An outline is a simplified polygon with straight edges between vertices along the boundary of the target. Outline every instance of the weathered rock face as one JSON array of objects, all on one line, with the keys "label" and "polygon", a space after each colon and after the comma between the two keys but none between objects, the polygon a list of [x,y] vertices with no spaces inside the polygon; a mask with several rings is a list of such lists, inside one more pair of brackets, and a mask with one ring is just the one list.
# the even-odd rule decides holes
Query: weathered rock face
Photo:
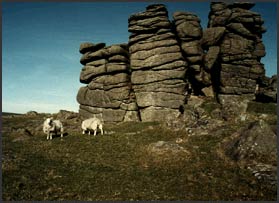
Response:
[{"label": "weathered rock face", "polygon": [[211,77],[208,71],[204,68],[203,57],[204,54],[201,45],[201,40],[203,32],[200,24],[200,20],[195,14],[187,12],[176,12],[172,15],[174,20],[173,22],[176,32],[182,51],[182,53],[186,60],[189,66],[186,77],[191,84],[195,94],[200,94],[203,87],[211,85]]},{"label": "weathered rock face", "polygon": [[259,180],[266,182],[272,186],[276,186],[277,178],[276,164],[278,155],[277,154],[277,150],[276,141],[277,137],[276,132],[276,126],[274,131],[271,126],[263,120],[260,119],[259,121],[255,121],[248,123],[245,127],[241,128],[230,136],[225,138],[220,144],[222,150],[226,156],[235,161],[237,161],[238,165],[242,168],[246,168],[253,173],[254,176]]},{"label": "weathered rock face", "polygon": [[271,78],[265,77],[265,70],[260,61],[265,54],[265,48],[261,39],[265,29],[262,25],[264,21],[259,14],[248,10],[253,7],[254,3],[237,3],[229,4],[221,2],[212,2],[207,29],[202,30],[199,17],[192,13],[179,11],[173,14],[173,22],[169,21],[167,8],[162,4],[154,4],[146,7],[146,11],[131,15],[128,21],[128,30],[130,34],[128,44],[120,44],[108,46],[104,43],[93,44],[88,42],[80,45],[80,53],[83,54],[80,61],[83,66],[80,76],[80,82],[88,85],[81,87],[76,98],[80,105],[80,113],[82,117],[98,116],[107,121],[117,122],[126,121],[152,121],[165,120],[166,116],[176,118],[185,112],[185,104],[190,105],[189,96],[194,94],[209,97],[215,97],[222,106],[225,118],[229,120],[238,114],[245,113],[249,101],[254,100],[262,102],[277,102],[277,76]]},{"label": "weathered rock face", "polygon": [[205,67],[217,73],[212,80],[215,86],[215,90],[220,94],[230,94],[234,95],[249,94],[254,94],[257,81],[265,75],[265,71],[263,66],[260,62],[261,57],[265,56],[265,49],[261,39],[262,35],[266,29],[262,27],[263,21],[260,14],[248,10],[253,7],[254,3],[238,3],[228,4],[221,2],[212,2],[209,17],[208,29],[205,30],[203,34],[202,45],[204,49],[208,50],[205,59]]},{"label": "weathered rock face", "polygon": [[136,13],[129,18],[129,32],[131,32],[129,39],[129,43],[130,61],[132,73],[131,78],[132,85],[134,90],[142,121],[147,121],[162,120],[168,114],[179,114],[179,107],[185,103],[185,89],[186,87],[185,76],[187,64],[182,55],[179,44],[173,31],[171,23],[168,18],[168,12],[164,5],[160,4],[155,4],[147,7],[145,12]]},{"label": "weathered rock face", "polygon": [[261,78],[261,79],[257,85],[256,92],[255,91],[256,97],[256,101],[263,102],[272,102],[276,103],[277,101],[277,75],[273,75],[271,78],[267,77],[265,77]]},{"label": "weathered rock face", "polygon": [[84,117],[90,117],[94,116],[101,117],[104,121],[119,122],[128,120],[131,121],[138,121],[139,119],[137,111],[137,105],[135,101],[135,97],[131,87],[129,68],[129,55],[127,45],[125,44],[114,45],[106,47],[104,43],[100,43],[95,45],[91,43],[85,43],[80,45],[80,51],[83,55],[80,60],[81,64],[85,65],[82,69],[80,76],[80,81],[88,85],[80,88],[77,96],[77,100],[80,104],[80,114]]},{"label": "weathered rock face", "polygon": [[246,161],[260,160],[264,156],[274,160],[276,163],[277,152],[276,139],[276,135],[268,124],[262,120],[253,122],[246,126],[245,128],[241,129],[233,135],[229,141],[223,143],[227,154],[232,158],[236,160],[248,160]]},{"label": "weathered rock face", "polygon": [[224,119],[228,120],[232,120],[236,118],[241,118],[242,115],[246,115],[245,114],[247,111],[249,101],[253,100],[254,96],[250,94],[246,95],[230,95],[220,94],[219,97],[219,101],[222,106],[222,110]]}]

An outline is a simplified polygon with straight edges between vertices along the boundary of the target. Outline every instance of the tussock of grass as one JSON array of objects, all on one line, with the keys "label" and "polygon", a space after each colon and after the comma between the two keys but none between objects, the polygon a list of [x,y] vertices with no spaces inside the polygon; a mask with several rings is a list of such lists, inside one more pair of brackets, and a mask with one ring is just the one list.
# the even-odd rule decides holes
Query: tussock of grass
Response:
[{"label": "tussock of grass", "polygon": [[204,102],[201,106],[201,108],[202,108],[209,114],[211,114],[213,110],[218,109],[216,108],[221,108],[221,105],[217,103],[214,101],[206,101],[208,102]]},{"label": "tussock of grass", "polygon": [[259,113],[266,114],[277,114],[277,105],[274,103],[264,103],[254,102],[250,102],[248,103],[247,112]]},{"label": "tussock of grass", "polygon": [[[106,125],[105,130],[116,133],[93,136],[84,135],[74,132],[68,132],[68,136],[62,138],[58,137],[48,142],[45,135],[40,134],[22,142],[12,142],[12,138],[7,132],[3,132],[3,153],[4,159],[2,167],[3,173],[3,200],[135,200],[276,200],[276,192],[256,182],[254,177],[245,170],[240,169],[235,165],[226,163],[217,156],[215,148],[224,137],[231,134],[233,128],[221,130],[213,136],[212,135],[188,137],[187,134],[173,132],[164,128],[158,123],[125,123],[118,125]],[[173,143],[179,137],[186,141],[178,145],[184,148],[188,153],[175,154],[163,156],[157,156],[146,150],[151,143],[162,141]],[[19,126],[26,126],[26,121],[17,118],[11,122]],[[3,124],[9,126],[10,120],[4,120]]]}]

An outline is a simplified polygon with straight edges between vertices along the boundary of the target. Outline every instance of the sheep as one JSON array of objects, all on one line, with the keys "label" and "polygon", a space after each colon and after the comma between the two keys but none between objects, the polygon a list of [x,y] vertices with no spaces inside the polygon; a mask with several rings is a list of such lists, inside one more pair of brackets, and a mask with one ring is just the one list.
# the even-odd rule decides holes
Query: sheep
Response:
[{"label": "sheep", "polygon": [[53,120],[52,116],[51,118],[47,118],[44,122],[43,127],[43,131],[46,135],[47,133],[47,141],[48,139],[52,140],[52,137],[53,133],[57,134],[57,132],[60,132],[61,138],[63,137],[63,130],[64,132],[63,126],[60,120]]},{"label": "sheep", "polygon": [[102,136],[103,134],[103,125],[100,119],[96,118],[90,118],[88,119],[87,119],[82,122],[82,126],[81,127],[83,131],[82,133],[85,134],[85,131],[88,130],[88,134],[90,135],[90,130],[94,130],[94,136],[96,136],[97,130],[98,127],[101,131]]}]

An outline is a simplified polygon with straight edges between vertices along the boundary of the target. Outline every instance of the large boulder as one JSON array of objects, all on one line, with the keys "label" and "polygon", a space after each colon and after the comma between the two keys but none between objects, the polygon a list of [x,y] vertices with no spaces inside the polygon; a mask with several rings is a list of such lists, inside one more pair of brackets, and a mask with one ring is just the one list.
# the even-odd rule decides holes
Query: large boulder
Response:
[{"label": "large boulder", "polygon": [[227,28],[233,32],[234,32],[241,35],[245,37],[252,38],[254,38],[254,35],[247,29],[246,29],[242,23],[231,23],[227,25]]},{"label": "large boulder", "polygon": [[87,52],[94,52],[99,50],[105,47],[107,45],[104,43],[100,43],[94,44],[90,42],[85,42],[87,43],[83,43],[80,45],[80,49],[79,50],[81,54],[85,54]]},{"label": "large boulder", "polygon": [[95,90],[91,90],[87,87],[81,87],[78,93],[77,97],[77,101],[81,104],[90,106],[94,107],[111,108],[119,108],[123,100],[127,100],[129,99],[130,89],[127,85],[126,87],[114,88],[109,91],[101,90],[97,89]]},{"label": "large boulder", "polygon": [[211,46],[215,46],[219,44],[220,39],[222,38],[225,32],[226,28],[224,27],[212,27],[205,29],[203,32],[203,36],[201,40],[201,45],[206,48],[207,47]]},{"label": "large boulder", "polygon": [[234,134],[228,139],[225,139],[222,144],[224,151],[225,149],[225,154],[232,158],[233,160],[251,162],[255,161],[258,162],[266,162],[270,163],[272,162],[276,163],[277,155],[277,145],[276,143],[277,137],[275,133],[272,129],[271,126],[264,121],[260,120],[248,124],[247,126],[241,129]]},{"label": "large boulder", "polygon": [[260,120],[251,122],[230,136],[224,139],[219,145],[224,158],[228,158],[237,162],[240,167],[247,169],[255,176],[255,178],[262,182],[266,182],[268,185],[276,187],[277,179],[277,172],[276,168],[277,164],[277,143],[276,126],[274,131],[269,124],[262,120]]},{"label": "large boulder", "polygon": [[88,105],[80,105],[79,114],[80,112],[81,117],[85,119],[87,118],[96,117],[101,119],[105,121],[105,122],[109,122],[116,123],[114,122],[133,121],[139,121],[139,118],[137,114],[137,111],[128,111],[121,109],[105,108],[86,106]]},{"label": "large boulder", "polygon": [[206,54],[205,53],[204,60],[204,68],[207,70],[211,70],[211,69],[217,60],[220,52],[220,50],[219,46],[211,46]]}]

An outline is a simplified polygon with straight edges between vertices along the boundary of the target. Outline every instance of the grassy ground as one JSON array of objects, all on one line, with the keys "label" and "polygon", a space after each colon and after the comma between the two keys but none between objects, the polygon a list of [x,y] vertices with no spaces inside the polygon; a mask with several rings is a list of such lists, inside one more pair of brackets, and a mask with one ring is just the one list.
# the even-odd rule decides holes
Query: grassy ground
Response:
[{"label": "grassy ground", "polygon": [[[102,136],[99,133],[97,137],[80,134],[82,133],[68,131],[68,135],[62,138],[57,137],[50,141],[46,141],[46,136],[41,133],[23,141],[14,142],[15,134],[8,133],[6,128],[12,123],[17,127],[24,127],[32,124],[32,120],[20,117],[13,118],[3,118],[3,132],[2,136],[3,150],[2,168],[3,176],[3,200],[10,200],[135,200],[276,200],[276,190],[258,182],[253,175],[244,169],[240,169],[237,165],[231,162],[225,162],[217,156],[216,147],[221,140],[236,130],[237,126],[232,126],[204,135],[189,136],[184,132],[173,132],[164,128],[158,123],[126,123],[118,125],[106,125],[104,130],[109,133]],[[173,144],[178,137],[184,140],[179,145],[189,152],[185,154],[155,156],[148,151],[149,144],[159,141],[166,141]]]}]

